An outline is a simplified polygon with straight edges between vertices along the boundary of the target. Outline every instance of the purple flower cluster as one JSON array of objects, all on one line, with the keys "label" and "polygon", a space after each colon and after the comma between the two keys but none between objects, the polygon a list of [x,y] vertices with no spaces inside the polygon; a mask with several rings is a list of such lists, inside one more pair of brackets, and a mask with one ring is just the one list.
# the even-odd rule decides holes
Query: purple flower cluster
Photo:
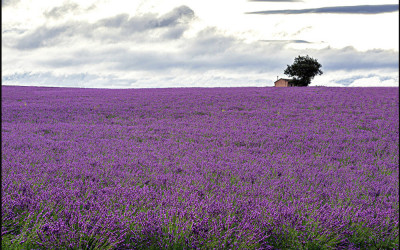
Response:
[{"label": "purple flower cluster", "polygon": [[141,249],[145,248],[194,249],[310,249],[333,248],[338,249],[399,248],[399,88],[211,88],[114,90],[2,86],[2,246],[19,246],[23,248],[74,249]]}]

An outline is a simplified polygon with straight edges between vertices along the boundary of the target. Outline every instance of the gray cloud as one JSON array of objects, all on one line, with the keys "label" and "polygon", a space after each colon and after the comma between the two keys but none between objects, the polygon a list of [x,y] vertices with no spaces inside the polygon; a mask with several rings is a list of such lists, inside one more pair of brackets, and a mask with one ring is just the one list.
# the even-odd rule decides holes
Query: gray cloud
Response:
[{"label": "gray cloud", "polygon": [[291,35],[294,36],[295,36],[300,34],[304,32],[305,31],[313,29],[312,28],[312,26],[308,26],[303,28],[302,28],[297,31]]},{"label": "gray cloud", "polygon": [[75,11],[79,10],[79,5],[75,3],[70,2],[66,2],[61,6],[52,8],[50,11],[46,11],[44,14],[46,18],[52,18],[57,19],[61,17],[70,12],[77,12]]},{"label": "gray cloud", "polygon": [[162,35],[162,39],[160,40],[175,40],[181,38],[183,34],[187,29],[187,26],[175,26],[170,28]]},{"label": "gray cloud", "polygon": [[[5,46],[9,59],[4,65],[11,65],[15,62],[19,62],[18,70],[32,70],[32,73],[9,74],[14,70],[9,66],[8,73],[3,75],[2,80],[8,84],[16,84],[20,82],[36,83],[41,85],[82,86],[94,85],[102,87],[112,82],[116,87],[131,86],[137,82],[139,86],[160,86],[162,81],[172,84],[191,80],[191,84],[214,82],[234,82],[238,84],[246,81],[260,85],[265,74],[272,72],[282,72],[295,56],[307,54],[317,59],[322,64],[324,73],[339,71],[347,71],[350,75],[357,71],[378,72],[397,72],[399,64],[398,52],[391,50],[377,50],[359,51],[351,47],[339,49],[332,48],[299,50],[287,47],[287,43],[313,43],[305,40],[268,40],[249,43],[211,27],[199,31],[192,37],[181,36],[190,27],[190,23],[195,17],[194,12],[186,6],[181,6],[162,16],[151,14],[131,17],[126,14],[100,20],[94,23],[82,22],[69,22],[53,27],[42,26],[32,31],[18,34],[14,32],[2,33],[7,40],[16,37],[17,41],[13,46]],[[49,71],[46,73],[34,73],[39,71]],[[36,52],[35,48],[42,48]],[[60,76],[61,72],[66,74]]]},{"label": "gray cloud", "polygon": [[229,36],[219,32],[216,28],[207,28],[202,30],[197,33],[196,38],[192,39],[184,48],[186,49],[188,54],[217,54],[226,53],[228,49],[234,47],[237,42],[236,38],[232,36]]},{"label": "gray cloud", "polygon": [[362,79],[365,78],[379,77],[381,81],[390,80],[394,78],[390,77],[380,77],[379,75],[375,74],[368,74],[360,75],[362,74],[359,74],[341,79],[336,80],[336,83],[347,85],[351,84],[352,83],[356,80]]},{"label": "gray cloud", "polygon": [[[15,42],[14,47],[23,50],[30,50],[45,47],[50,47],[60,43],[67,43],[69,37],[81,36],[97,40],[102,40],[108,42],[115,42],[132,39],[132,35],[139,32],[145,32],[163,29],[160,34],[154,34],[160,39],[179,39],[188,28],[190,23],[195,17],[193,10],[186,6],[180,6],[160,17],[154,14],[148,14],[140,16],[135,16],[131,17],[127,14],[121,14],[114,17],[99,20],[93,24],[86,22],[69,22],[53,27],[42,26],[22,36]],[[140,36],[135,39],[146,39],[146,36]],[[61,11],[60,13],[65,13]]]},{"label": "gray cloud", "polygon": [[281,10],[270,10],[266,11],[248,12],[245,14],[302,14],[315,13],[338,14],[378,14],[383,13],[394,12],[399,10],[399,4],[387,4],[385,5],[369,5],[347,6],[342,6],[324,7],[320,8],[300,9],[295,10],[291,9]]},{"label": "gray cloud", "polygon": [[21,34],[27,31],[26,29],[12,28],[8,29],[4,29],[2,30],[2,34],[10,33]]},{"label": "gray cloud", "polygon": [[340,49],[327,48],[320,50],[312,50],[306,51],[290,50],[275,56],[270,56],[277,51],[283,51],[284,44],[280,44],[267,46],[257,46],[254,44],[243,44],[238,41],[234,41],[229,47],[224,49],[226,52],[217,53],[212,49],[206,48],[193,42],[190,49],[182,51],[179,53],[171,53],[149,52],[145,53],[137,52],[125,53],[125,60],[119,60],[116,65],[117,68],[125,70],[145,69],[146,70],[162,70],[170,68],[181,68],[199,71],[217,69],[225,69],[234,71],[241,70],[248,71],[279,70],[283,70],[286,64],[290,63],[297,54],[307,54],[314,55],[321,63],[324,69],[331,71],[343,70],[345,71],[360,70],[397,69],[399,65],[398,56],[398,52],[382,50],[372,50],[364,52],[358,51],[351,47]]},{"label": "gray cloud", "polygon": [[[21,50],[58,46],[63,52],[53,56],[37,58],[36,63],[47,68],[63,68],[93,66],[97,65],[102,68],[124,72],[142,71],[157,72],[179,69],[198,72],[211,70],[250,71],[260,72],[282,70],[299,54],[308,54],[318,59],[326,70],[330,71],[343,70],[347,71],[356,70],[375,70],[386,69],[397,70],[399,65],[398,52],[387,50],[371,50],[362,52],[350,47],[339,49],[330,48],[298,50],[284,47],[289,43],[312,43],[304,40],[267,40],[248,44],[235,37],[227,35],[214,28],[206,28],[197,33],[196,37],[188,38],[180,37],[187,27],[179,25],[179,21],[182,16],[192,18],[193,13],[185,8],[180,8],[160,17],[149,15],[129,18],[126,14],[102,20],[94,24],[82,23],[69,23],[51,28],[41,27],[28,34],[23,33],[15,48]],[[182,38],[177,41],[173,50],[160,50],[159,47],[146,46],[144,50],[142,44],[149,44],[147,40],[140,40],[150,38],[153,31],[164,27],[164,32],[155,34],[156,39],[152,43],[160,46],[169,39]],[[65,46],[77,41],[82,44],[92,44],[96,41],[96,46],[89,46],[84,49],[75,50],[61,49]],[[112,47],[101,47],[108,44],[107,40],[114,42]],[[129,43],[124,45],[120,41],[126,41]],[[102,27],[107,27],[103,32]],[[140,24],[136,26],[131,23]]]},{"label": "gray cloud", "polygon": [[[179,69],[198,72],[217,69],[220,70],[255,70],[262,71],[266,69],[275,69],[281,67],[285,63],[278,63],[270,58],[271,51],[283,50],[283,45],[279,44],[264,45],[260,44],[246,44],[234,37],[225,35],[214,28],[207,28],[197,33],[195,37],[182,39],[179,43],[179,50],[166,50],[152,49],[149,46],[147,50],[139,49],[135,49],[135,44],[141,45],[140,41],[132,43],[130,47],[122,46],[117,46],[112,48],[95,50],[91,48],[76,51],[65,54],[61,54],[56,57],[42,58],[38,59],[37,63],[46,68],[56,68],[83,67],[86,65],[99,65],[110,70],[125,72],[142,71],[158,72]],[[285,57],[283,53],[278,57]],[[281,58],[279,62],[285,62]],[[162,44],[162,40],[158,42]]]},{"label": "gray cloud", "polygon": [[129,86],[137,81],[134,79],[124,79],[126,80],[119,79],[114,75],[107,75],[103,76],[85,73],[72,74],[64,75],[56,75],[50,72],[37,73],[27,72],[22,73],[18,73],[6,75],[2,76],[2,80],[8,84],[6,85],[24,85],[26,82],[29,87],[33,82],[35,86],[52,86],[75,87],[90,87],[91,84],[95,84],[98,87],[103,87],[107,88],[114,87],[122,87]]},{"label": "gray cloud", "polygon": [[170,12],[162,16],[159,21],[160,27],[175,25],[179,22],[187,22],[191,21],[194,17],[195,15],[193,10],[186,6],[181,6],[174,9]]},{"label": "gray cloud", "polygon": [[169,76],[163,76],[155,75],[151,77],[142,77],[131,79],[120,79],[114,75],[107,75],[101,76],[88,74],[55,75],[50,72],[37,73],[25,72],[22,73],[3,76],[3,85],[30,86],[64,87],[93,88],[116,88],[120,89],[131,88],[149,88],[194,87],[213,87],[217,86],[226,87],[242,87],[244,82],[248,86],[257,86],[264,87],[266,83],[265,79],[260,79],[256,77],[250,77],[246,76],[234,77],[224,76],[212,74],[206,75],[204,74],[198,75],[194,78],[188,79],[191,77],[177,75]]},{"label": "gray cloud", "polygon": [[17,40],[14,46],[18,49],[23,50],[27,50],[34,49],[42,47],[49,47],[54,45],[63,40],[61,36],[66,34],[73,35],[72,32],[75,29],[74,24],[65,24],[58,26],[54,27],[50,27],[43,26],[38,28],[32,32],[22,36],[19,40]]},{"label": "gray cloud", "polygon": [[318,56],[324,64],[323,67],[329,70],[343,70],[347,71],[364,69],[365,70],[390,69],[395,69],[399,67],[399,52],[391,50],[385,50],[379,49],[369,50],[364,52],[358,51],[353,47],[347,47],[340,49],[333,49],[329,47],[316,51],[311,51],[318,55]]},{"label": "gray cloud", "polygon": [[390,50],[377,50],[359,51],[351,47],[339,49],[327,47],[323,49],[308,49],[298,50],[285,47],[288,42],[303,43],[311,43],[303,40],[285,40],[281,41],[246,43],[234,37],[225,35],[216,29],[208,28],[197,33],[196,37],[183,39],[179,46],[179,50],[166,51],[155,49],[144,50],[125,47],[96,50],[81,50],[65,55],[61,55],[56,58],[48,58],[38,61],[41,66],[59,68],[64,68],[98,64],[110,70],[125,72],[143,71],[152,72],[167,72],[174,69],[178,69],[190,72],[205,72],[211,70],[226,70],[236,72],[252,72],[283,71],[287,64],[291,63],[294,57],[300,54],[307,54],[319,60],[326,71],[346,71],[350,72],[356,70],[397,70],[399,65],[398,52]]},{"label": "gray cloud", "polygon": [[259,40],[263,42],[267,42],[271,43],[273,42],[284,43],[303,43],[308,44],[313,43],[305,40]]},{"label": "gray cloud", "polygon": [[186,6],[181,6],[174,9],[170,12],[160,17],[154,14],[148,14],[141,16],[135,16],[130,18],[128,14],[123,14],[110,18],[103,19],[97,22],[94,26],[97,27],[105,27],[120,28],[128,32],[140,32],[146,30],[167,27],[175,26],[179,24],[184,24],[190,22],[195,16],[194,11]]},{"label": "gray cloud", "polygon": [[1,3],[2,3],[2,7],[11,6],[12,6],[18,3],[20,0],[2,0]]}]

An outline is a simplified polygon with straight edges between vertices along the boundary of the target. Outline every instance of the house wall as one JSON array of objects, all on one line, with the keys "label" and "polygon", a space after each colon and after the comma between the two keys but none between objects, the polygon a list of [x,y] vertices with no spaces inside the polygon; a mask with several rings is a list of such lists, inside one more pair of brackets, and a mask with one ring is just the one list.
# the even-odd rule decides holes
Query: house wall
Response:
[{"label": "house wall", "polygon": [[275,82],[275,87],[288,87],[288,81],[281,79]]}]

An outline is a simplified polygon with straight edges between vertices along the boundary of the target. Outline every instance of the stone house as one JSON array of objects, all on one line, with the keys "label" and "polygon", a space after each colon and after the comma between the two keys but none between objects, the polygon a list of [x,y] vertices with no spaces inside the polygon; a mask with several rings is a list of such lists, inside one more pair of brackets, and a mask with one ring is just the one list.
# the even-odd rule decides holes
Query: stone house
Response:
[{"label": "stone house", "polygon": [[287,79],[281,78],[279,79],[278,80],[274,82],[276,88],[277,87],[292,87],[295,86],[290,83],[288,82],[293,79]]}]

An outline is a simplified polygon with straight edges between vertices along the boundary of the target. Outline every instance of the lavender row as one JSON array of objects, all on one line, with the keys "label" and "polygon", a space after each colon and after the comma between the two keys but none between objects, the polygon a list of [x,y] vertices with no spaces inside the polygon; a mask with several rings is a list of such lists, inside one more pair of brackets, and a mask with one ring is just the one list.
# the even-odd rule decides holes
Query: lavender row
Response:
[{"label": "lavender row", "polygon": [[2,86],[2,241],[11,246],[21,245],[26,248],[87,248],[91,249],[188,248],[245,249],[326,248],[398,248],[399,216],[399,99],[398,88],[249,88],[112,90],[22,87],[8,87]]}]

